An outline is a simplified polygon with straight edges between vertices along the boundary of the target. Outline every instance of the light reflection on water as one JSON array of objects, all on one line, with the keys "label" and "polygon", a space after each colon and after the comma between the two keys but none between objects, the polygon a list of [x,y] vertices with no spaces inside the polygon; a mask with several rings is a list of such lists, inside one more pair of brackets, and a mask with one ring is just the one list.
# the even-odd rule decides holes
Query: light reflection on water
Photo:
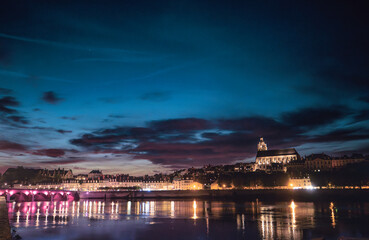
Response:
[{"label": "light reflection on water", "polygon": [[154,239],[158,238],[163,239],[247,239],[309,239],[315,237],[324,237],[328,239],[336,239],[340,236],[369,237],[369,230],[365,227],[369,225],[369,203],[299,202],[284,202],[270,203],[257,201],[249,202],[216,201],[202,200],[160,200],[128,201],[124,200],[114,201],[82,200],[76,202],[70,201],[9,203],[9,218],[11,223],[25,240],[44,239],[82,239]]}]

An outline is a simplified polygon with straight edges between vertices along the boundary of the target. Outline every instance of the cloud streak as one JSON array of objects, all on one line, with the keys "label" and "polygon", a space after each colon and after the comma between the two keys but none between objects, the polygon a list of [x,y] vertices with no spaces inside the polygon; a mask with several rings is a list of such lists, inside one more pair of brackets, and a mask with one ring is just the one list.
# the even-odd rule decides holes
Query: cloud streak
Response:
[{"label": "cloud streak", "polygon": [[108,48],[90,47],[82,45],[77,44],[65,43],[60,42],[41,39],[36,38],[32,38],[1,33],[0,32],[0,37],[3,38],[20,41],[31,43],[39,44],[53,47],[70,49],[86,51],[91,52],[89,51],[94,51],[104,53],[115,53],[134,54],[142,54],[142,52],[129,50],[113,48]]},{"label": "cloud streak", "polygon": [[29,75],[19,72],[11,71],[0,69],[0,75],[9,76],[7,77],[21,78],[28,79],[35,78],[39,80],[45,81],[58,82],[73,83],[77,83],[74,81],[68,80],[51,77],[43,76],[35,76]]},{"label": "cloud streak", "polygon": [[140,99],[146,101],[155,101],[153,102],[160,101],[165,101],[169,99],[170,99],[171,95],[169,92],[159,91],[155,91],[157,92],[148,92],[140,96]]},{"label": "cloud streak", "polygon": [[61,149],[43,149],[41,150],[37,150],[32,152],[33,155],[46,156],[56,158],[56,157],[60,157],[65,155],[65,150]]},{"label": "cloud streak", "polygon": [[27,147],[24,145],[9,141],[4,140],[0,140],[0,150],[5,151],[14,151],[18,152],[19,151],[23,151],[27,150]]}]

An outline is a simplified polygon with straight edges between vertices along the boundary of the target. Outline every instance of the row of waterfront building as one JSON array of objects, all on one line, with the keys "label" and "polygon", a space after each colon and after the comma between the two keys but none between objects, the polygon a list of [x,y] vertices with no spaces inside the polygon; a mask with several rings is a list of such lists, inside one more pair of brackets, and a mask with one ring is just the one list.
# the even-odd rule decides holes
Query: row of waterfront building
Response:
[{"label": "row of waterfront building", "polygon": [[34,178],[41,181],[35,181],[30,185],[30,181],[16,181],[10,184],[15,187],[20,188],[57,189],[80,190],[87,191],[139,189],[148,190],[192,190],[203,189],[203,185],[195,180],[202,179],[206,184],[207,189],[223,189],[228,187],[222,186],[218,183],[219,176],[226,174],[231,174],[239,172],[256,172],[260,171],[269,173],[281,171],[286,172],[293,171],[304,172],[304,174],[300,174],[300,180],[294,174],[290,181],[293,186],[310,186],[311,184],[307,177],[306,172],[312,172],[329,171],[343,167],[349,164],[362,162],[367,160],[363,155],[355,154],[351,156],[336,157],[332,157],[325,154],[313,154],[302,158],[294,148],[269,150],[263,138],[261,137],[257,147],[257,151],[255,162],[247,163],[239,163],[232,165],[205,166],[202,168],[192,168],[175,171],[173,174],[157,174],[153,176],[133,177],[127,174],[105,175],[99,170],[93,170],[87,174],[73,175],[72,170],[56,169],[55,170],[39,169],[9,168],[4,174],[2,180],[7,179],[7,175],[12,176],[17,175],[38,176]]},{"label": "row of waterfront building", "polygon": [[204,185],[191,179],[176,179],[171,182],[167,181],[149,181],[135,180],[115,181],[115,179],[105,179],[101,180],[88,180],[82,182],[74,180],[66,180],[60,183],[41,183],[33,185],[29,185],[15,184],[13,188],[30,189],[38,189],[59,190],[82,191],[116,191],[139,190],[149,191],[168,190],[200,190],[204,188]]}]

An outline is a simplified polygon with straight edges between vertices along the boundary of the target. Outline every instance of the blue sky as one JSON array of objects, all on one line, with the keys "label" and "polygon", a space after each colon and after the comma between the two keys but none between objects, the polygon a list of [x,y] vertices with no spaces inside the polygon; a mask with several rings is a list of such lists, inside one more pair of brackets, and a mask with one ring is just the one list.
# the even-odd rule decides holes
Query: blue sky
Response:
[{"label": "blue sky", "polygon": [[362,2],[329,1],[318,3],[288,1],[284,2],[192,1],[114,1],[104,4],[99,1],[8,1],[0,11],[0,111],[0,164],[3,168],[19,165],[30,167],[59,167],[70,168],[77,172],[85,172],[96,167],[110,173],[119,172],[136,175],[170,171],[174,169],[209,164],[227,164],[239,161],[251,161],[254,157],[259,136],[264,136],[271,148],[296,147],[302,155],[320,152],[339,154],[355,152],[367,153],[369,131],[368,126],[369,109],[368,58],[369,54],[366,6]]}]

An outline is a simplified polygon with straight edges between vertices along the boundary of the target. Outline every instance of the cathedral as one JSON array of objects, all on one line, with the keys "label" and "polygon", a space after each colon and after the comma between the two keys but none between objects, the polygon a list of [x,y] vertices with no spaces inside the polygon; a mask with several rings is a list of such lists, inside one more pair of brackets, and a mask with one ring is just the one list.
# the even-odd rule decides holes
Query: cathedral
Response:
[{"label": "cathedral", "polygon": [[256,165],[260,168],[273,164],[273,163],[278,164],[286,164],[290,162],[291,161],[299,160],[300,158],[299,154],[297,152],[294,148],[284,149],[268,150],[267,144],[264,142],[263,138],[260,138],[260,140],[258,144],[258,149],[256,159]]}]

